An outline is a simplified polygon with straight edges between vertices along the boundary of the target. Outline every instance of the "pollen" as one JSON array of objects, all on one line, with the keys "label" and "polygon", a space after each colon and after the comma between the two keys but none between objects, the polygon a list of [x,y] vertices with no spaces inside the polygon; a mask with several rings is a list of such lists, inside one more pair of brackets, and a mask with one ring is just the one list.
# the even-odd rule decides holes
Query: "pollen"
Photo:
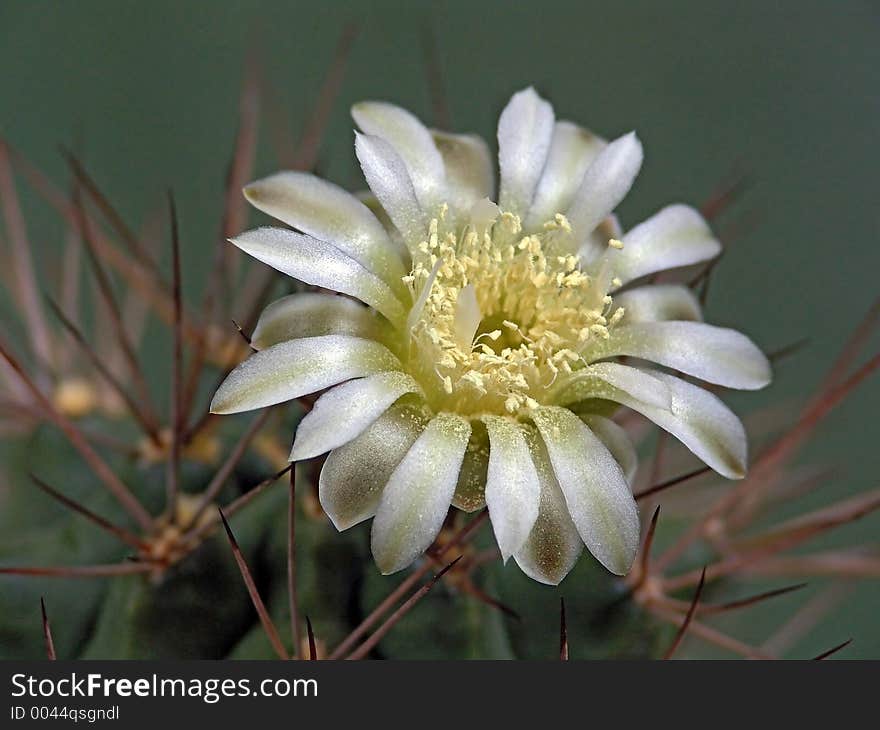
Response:
[{"label": "pollen", "polygon": [[[470,224],[452,228],[444,205],[427,228],[425,240],[412,247],[415,256],[412,271],[403,278],[416,303],[410,315],[409,368],[422,383],[435,408],[470,415],[487,412],[527,417],[529,411],[544,403],[549,389],[561,375],[569,374],[584,364],[583,351],[593,342],[609,338],[609,330],[623,318],[623,309],[612,310],[608,275],[583,271],[578,255],[572,252],[572,227],[564,215],[558,213],[533,232],[525,233],[519,216],[498,210],[487,222],[484,209],[472,214]],[[608,245],[615,250],[623,244],[612,239]]]}]

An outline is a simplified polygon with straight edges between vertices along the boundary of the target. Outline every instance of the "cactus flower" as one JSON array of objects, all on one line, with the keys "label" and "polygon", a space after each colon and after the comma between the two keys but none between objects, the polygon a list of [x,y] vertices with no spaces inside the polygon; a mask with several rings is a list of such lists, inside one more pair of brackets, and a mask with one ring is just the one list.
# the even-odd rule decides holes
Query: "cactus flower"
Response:
[{"label": "cactus flower", "polygon": [[244,252],[315,289],[273,302],[262,314],[251,339],[256,352],[231,373],[215,394],[211,411],[226,414],[265,407],[325,390],[299,425],[290,459],[298,462],[329,452],[319,479],[321,505],[339,530],[372,517],[372,551],[382,573],[405,569],[433,543],[451,506],[470,511],[487,506],[500,553],[536,580],[555,585],[572,569],[584,546],[615,575],[628,573],[639,545],[639,516],[631,489],[638,458],[624,430],[609,417],[618,404],[637,411],[682,441],[695,455],[724,477],[741,478],[746,470],[746,437],[740,421],[716,396],[669,371],[728,388],[759,389],[771,380],[769,361],[745,335],[703,323],[698,302],[684,285],[649,283],[654,273],[711,260],[722,248],[698,212],[684,205],[671,205],[624,233],[613,212],[629,190],[642,163],[642,147],[634,132],[609,142],[569,122],[556,120],[551,105],[530,88],[513,95],[498,123],[498,190],[488,147],[480,137],[430,130],[408,111],[384,102],[355,104],[356,152],[372,194],[360,198],[306,172],[281,172],[245,187],[249,202],[290,227],[258,227],[231,240]]}]

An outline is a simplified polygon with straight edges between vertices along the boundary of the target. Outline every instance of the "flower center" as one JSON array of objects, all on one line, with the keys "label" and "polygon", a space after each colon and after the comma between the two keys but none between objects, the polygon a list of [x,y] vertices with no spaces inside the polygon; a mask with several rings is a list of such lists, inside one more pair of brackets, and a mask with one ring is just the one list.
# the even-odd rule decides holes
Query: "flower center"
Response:
[{"label": "flower center", "polygon": [[623,315],[622,309],[611,313],[607,267],[601,264],[587,273],[582,270],[578,256],[572,253],[572,230],[565,216],[558,214],[536,233],[524,233],[519,216],[501,211],[488,201],[480,201],[471,214],[471,222],[463,226],[447,226],[447,207],[431,222],[427,238],[414,248],[412,273],[405,278],[415,302],[409,318],[410,340],[409,362],[435,408],[473,414],[488,412],[521,415],[541,403],[543,394],[558,379],[583,365],[582,352],[591,340],[608,337],[608,331]]}]

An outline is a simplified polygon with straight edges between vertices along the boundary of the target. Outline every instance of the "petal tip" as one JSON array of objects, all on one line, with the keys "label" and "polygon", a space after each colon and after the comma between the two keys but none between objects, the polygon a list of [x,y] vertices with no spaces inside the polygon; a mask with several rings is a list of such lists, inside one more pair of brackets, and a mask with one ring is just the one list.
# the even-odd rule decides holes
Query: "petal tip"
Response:
[{"label": "petal tip", "polygon": [[209,408],[209,413],[215,415],[226,415],[230,404],[226,403],[222,393],[223,389],[222,384],[213,396]]},{"label": "petal tip", "polygon": [[320,444],[315,443],[311,440],[296,437],[288,459],[290,463],[304,461],[313,458],[330,450],[329,448],[322,448]]},{"label": "petal tip", "polygon": [[322,502],[322,508],[324,508],[325,513],[333,526],[338,532],[342,532],[357,524],[355,521],[347,521],[342,519],[331,511],[326,508]]},{"label": "petal tip", "polygon": [[391,575],[401,570],[407,566],[398,563],[388,559],[382,559],[374,553],[374,560],[382,576]]},{"label": "petal tip", "polygon": [[629,573],[635,561],[638,549],[638,538],[633,545],[628,545],[621,551],[610,554],[605,559],[600,561],[608,571],[617,576],[624,576]]},{"label": "petal tip", "polygon": [[738,458],[736,458],[727,465],[723,473],[719,471],[719,473],[726,478],[733,480],[743,480],[747,475],[748,467],[745,461]]},{"label": "petal tip", "polygon": [[296,439],[295,440],[288,458],[288,463],[294,463],[299,461],[303,461],[309,458],[308,453],[302,446],[301,442]]},{"label": "petal tip", "polygon": [[513,94],[513,97],[530,97],[534,99],[542,99],[533,85],[528,86],[523,88]]}]

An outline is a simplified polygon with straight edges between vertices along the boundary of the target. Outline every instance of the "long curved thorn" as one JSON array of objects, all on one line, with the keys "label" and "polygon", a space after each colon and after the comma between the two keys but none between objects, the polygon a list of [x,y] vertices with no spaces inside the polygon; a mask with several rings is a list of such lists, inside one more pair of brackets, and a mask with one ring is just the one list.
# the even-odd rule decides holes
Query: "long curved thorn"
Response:
[{"label": "long curved thorn", "polygon": [[663,659],[667,660],[671,658],[681,643],[695,615],[705,583],[706,573],[706,567],[704,567],[702,573],[701,578],[698,584],[686,615],[671,644],[664,654]]},{"label": "long curved thorn", "polygon": [[309,660],[317,660],[317,651],[315,638],[311,621],[308,616],[305,616],[309,649]]},{"label": "long curved thorn", "polygon": [[669,479],[640,491],[634,494],[634,499],[638,501],[680,484],[707,473],[711,471],[711,467],[705,466],[696,469],[684,474]]},{"label": "long curved thorn", "polygon": [[218,508],[218,512],[232,550],[236,562],[239,568],[241,575],[264,630],[274,650],[280,659],[288,659],[289,657],[281,639],[255,584],[253,577],[232,531],[222,510]]},{"label": "long curved thorn", "polygon": [[631,588],[631,592],[642,586],[647,578],[650,559],[650,553],[658,522],[661,508],[659,504],[655,509],[649,524],[640,552],[638,573],[635,582]]},{"label": "long curved thorn", "polygon": [[125,509],[144,530],[152,530],[153,522],[152,517],[124,483],[97,453],[74,424],[57,410],[29,376],[2,339],[0,337],[0,356],[13,368],[46,415],[65,435],[87,463],[95,474]]},{"label": "long curved thorn", "polygon": [[850,367],[880,319],[880,295],[873,302],[835,360],[823,382],[823,387],[819,390],[825,390],[832,387],[841,380],[846,370]]},{"label": "long curved thorn", "polygon": [[[296,492],[296,471],[294,467],[290,472],[288,496],[287,574],[288,590],[289,616],[291,627],[291,631],[297,656],[302,652],[302,643],[301,628],[299,618],[299,601],[296,576],[296,504],[295,500]],[[312,634],[311,625],[307,618],[310,651],[314,656],[314,638]]]},{"label": "long curved thorn", "polygon": [[791,455],[816,426],[862,382],[880,367],[880,352],[864,364],[839,385],[833,388],[819,401],[807,406],[795,425],[759,456],[754,465],[748,479],[743,480],[717,500],[713,506],[675,541],[658,560],[660,568],[666,568],[686,551],[689,546],[703,534],[706,524],[735,506],[744,495],[766,483],[766,475],[785,459]]},{"label": "long curved thorn", "polygon": [[182,383],[183,352],[182,333],[182,300],[179,225],[176,206],[172,193],[168,191],[168,203],[171,228],[173,321],[172,328],[173,346],[170,409],[171,435],[170,456],[167,464],[166,477],[166,511],[173,519],[175,515],[179,488],[183,422]]},{"label": "long curved thorn", "polygon": [[74,222],[81,232],[81,240],[85,249],[92,274],[98,286],[98,291],[104,304],[122,355],[138,396],[142,405],[137,409],[142,419],[149,424],[149,433],[156,444],[160,443],[158,433],[158,418],[153,410],[146,378],[140,365],[135,348],[128,335],[121,310],[115,296],[110,277],[103,265],[97,243],[96,229],[92,225],[85,209],[79,189],[75,186],[72,197],[72,207],[74,214]]},{"label": "long curved thorn", "polygon": [[771,363],[776,364],[792,356],[800,351],[811,343],[811,338],[807,337],[803,337],[768,353],[767,358]]},{"label": "long curved thorn", "polygon": [[4,140],[0,138],[0,205],[6,225],[11,251],[11,265],[15,272],[14,281],[16,285],[20,308],[26,323],[31,344],[39,369],[43,371],[52,365],[53,352],[50,331],[39,298],[39,290],[24,219],[15,186],[8,146]]},{"label": "long curved thorn", "polygon": [[[432,563],[426,560],[415,570],[370,613],[330,654],[329,659],[337,659],[343,657],[368,630],[415,586],[431,569]],[[488,517],[488,511],[485,507],[475,518],[461,528],[450,541],[441,546],[434,557],[439,558],[446,554],[450,549],[469,540]]]},{"label": "long curved thorn", "polygon": [[151,421],[146,413],[142,411],[138,404],[120,381],[100,358],[97,352],[86,339],[82,332],[67,316],[59,305],[50,297],[46,295],[46,301],[50,309],[98,373],[110,386],[115,393],[121,398],[129,412],[145,434],[154,440],[158,440],[158,432],[155,423]]},{"label": "long curved thorn", "polygon": [[256,434],[265,423],[271,413],[271,409],[267,408],[254,418],[248,428],[242,434],[223,463],[215,473],[208,485],[201,494],[195,509],[186,527],[187,528],[198,523],[200,518],[218,495],[235,468],[240,462]]},{"label": "long curved thorn", "polygon": [[[712,565],[708,570],[712,579],[740,571],[752,565],[760,565],[761,561],[784,551],[792,549],[827,531],[855,521],[880,508],[880,490],[875,490],[870,493],[856,497],[794,519],[761,535],[747,539],[736,545],[736,551],[728,557]],[[696,581],[697,571],[690,571],[664,579],[664,589],[677,590],[692,584]]]},{"label": "long curved thorn", "polygon": [[[234,247],[229,246],[228,239],[242,230],[246,226],[248,207],[241,190],[252,176],[258,140],[258,131],[261,101],[259,73],[256,61],[250,60],[243,80],[239,100],[239,117],[233,150],[226,178],[222,219],[215,251],[202,298],[201,310],[208,323],[214,323],[224,300],[223,291],[233,285],[234,277],[229,270],[235,271],[239,260],[233,253]],[[184,409],[189,412],[196,392],[199,378],[204,368],[208,345],[207,336],[196,341],[186,378]]]},{"label": "long curved thorn", "polygon": [[700,606],[698,611],[699,615],[704,615],[713,614],[731,611],[749,607],[767,600],[800,590],[807,587],[808,583],[800,583],[776,589],[770,590],[744,598],[734,600],[720,604],[704,604]]},{"label": "long curved thorn", "polygon": [[[102,258],[107,260],[111,266],[123,276],[128,284],[142,295],[165,321],[171,321],[171,309],[167,301],[168,286],[165,282],[157,281],[154,273],[146,268],[125,251],[118,248],[97,226],[96,221],[87,215],[86,217],[95,236],[95,246]],[[0,142],[7,145],[9,153],[17,168],[35,191],[47,202],[70,224],[80,229],[80,214],[66,195],[61,192],[47,176],[17,150],[9,146],[1,137]],[[187,326],[187,335],[197,340],[200,333],[188,321]]]},{"label": "long curved thorn", "polygon": [[[60,151],[76,180],[86,192],[109,223],[129,249],[136,260],[142,265],[153,273],[158,275],[158,269],[155,261],[142,246],[137,236],[129,227],[98,186],[94,179],[90,176],[82,162],[68,149],[62,145]],[[162,280],[157,275],[157,282]]]},{"label": "long curved thorn", "polygon": [[567,632],[565,604],[564,597],[560,597],[560,660],[566,661],[569,660],[569,649]]},{"label": "long curved thorn", "polygon": [[826,659],[835,654],[846,647],[852,643],[853,639],[851,638],[843,642],[830,649],[829,649],[814,657],[813,656],[813,660],[822,660]]},{"label": "long curved thorn", "polygon": [[[263,480],[222,508],[224,513],[227,517],[231,517],[245,507],[268,487],[277,481],[291,470],[294,466],[290,464],[264,480]],[[207,519],[200,524],[191,527],[184,537],[183,541],[197,541],[212,530],[220,521],[215,512]]]},{"label": "long curved thorn", "polygon": [[700,212],[706,219],[711,221],[719,216],[734,203],[743,196],[753,183],[751,176],[739,171],[728,184],[720,185],[714,192],[700,207]]},{"label": "long curved thorn", "polygon": [[835,609],[839,607],[854,590],[856,584],[850,581],[844,582],[839,580],[829,584],[808,599],[779,627],[762,643],[762,650],[778,655],[782,655],[794,646],[806,636],[824,619],[830,616]]},{"label": "long curved thorn", "polygon": [[44,598],[41,596],[40,600],[42,627],[46,649],[47,657],[51,662],[57,659],[50,625],[48,617]]},{"label": "long curved thorn", "polygon": [[[779,658],[762,649],[750,645],[699,621],[695,619],[690,622],[690,634],[709,643],[740,655],[748,659],[761,660],[775,660]],[[681,614],[676,611],[668,611],[654,607],[653,612],[667,622],[679,625],[682,619]]]},{"label": "long curved thorn", "polygon": [[104,530],[118,538],[125,543],[141,551],[147,548],[147,544],[137,536],[127,530],[112,523],[77,502],[66,496],[32,473],[30,477],[34,484],[45,493],[70,509],[81,515]]},{"label": "long curved thorn", "polygon": [[69,566],[14,566],[0,567],[0,575],[38,576],[66,578],[85,577],[107,577],[127,575],[150,572],[156,567],[148,563],[136,561],[116,564],[75,565]]},{"label": "long curved thorn", "polygon": [[347,657],[350,661],[365,658],[399,620],[403,618],[436,584],[463,556],[459,556],[449,563],[433,576],[431,580],[420,588],[382,623],[371,636]]}]

